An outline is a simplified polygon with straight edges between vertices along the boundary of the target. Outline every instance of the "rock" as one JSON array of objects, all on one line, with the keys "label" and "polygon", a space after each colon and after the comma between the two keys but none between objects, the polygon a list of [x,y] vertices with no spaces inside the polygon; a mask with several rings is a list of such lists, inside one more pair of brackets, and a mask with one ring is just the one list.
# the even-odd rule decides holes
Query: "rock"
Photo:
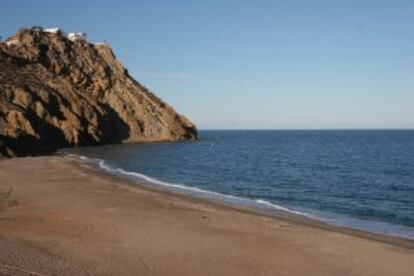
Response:
[{"label": "rock", "polygon": [[112,143],[133,143],[137,142],[193,140],[197,138],[197,131],[195,125],[157,97],[146,88],[130,76],[128,72],[116,58],[108,44],[95,44],[88,42],[83,34],[65,36],[59,29],[53,32],[37,27],[31,29],[22,29],[4,42],[0,42],[0,156],[10,157],[51,153],[58,148],[67,147],[97,145]]}]

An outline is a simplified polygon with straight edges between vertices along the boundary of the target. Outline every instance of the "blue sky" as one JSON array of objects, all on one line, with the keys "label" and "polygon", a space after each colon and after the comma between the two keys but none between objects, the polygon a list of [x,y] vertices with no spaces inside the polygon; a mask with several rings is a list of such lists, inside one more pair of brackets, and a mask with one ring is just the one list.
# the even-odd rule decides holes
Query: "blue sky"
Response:
[{"label": "blue sky", "polygon": [[91,41],[109,41],[116,54],[135,78],[192,120],[202,129],[227,129],[274,128],[278,129],[307,128],[414,128],[414,1],[304,1],[195,1],[14,1],[3,2],[0,12],[0,34],[4,39],[20,28],[41,25],[48,27],[58,26],[69,32],[86,32]]}]

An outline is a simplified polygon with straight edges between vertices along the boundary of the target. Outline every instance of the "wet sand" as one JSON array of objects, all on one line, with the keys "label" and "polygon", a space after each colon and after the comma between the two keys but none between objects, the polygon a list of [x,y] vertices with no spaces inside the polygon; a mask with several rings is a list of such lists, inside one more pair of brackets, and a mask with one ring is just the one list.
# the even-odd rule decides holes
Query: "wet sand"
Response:
[{"label": "wet sand", "polygon": [[234,275],[414,275],[414,243],[410,241],[327,226],[316,222],[290,217],[271,217],[223,205],[161,191],[150,189],[98,171],[72,158],[56,157],[23,158],[0,161],[0,275]]}]

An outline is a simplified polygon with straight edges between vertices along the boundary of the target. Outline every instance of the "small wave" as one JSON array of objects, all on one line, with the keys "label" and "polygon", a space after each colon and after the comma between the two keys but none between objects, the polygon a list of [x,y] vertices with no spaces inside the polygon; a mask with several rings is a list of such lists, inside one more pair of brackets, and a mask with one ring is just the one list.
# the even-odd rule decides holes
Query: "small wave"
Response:
[{"label": "small wave", "polygon": [[73,158],[77,158],[83,161],[99,168],[109,173],[125,177],[131,180],[150,185],[158,185],[175,192],[181,192],[185,194],[218,202],[226,203],[231,205],[248,207],[268,212],[272,212],[276,211],[308,218],[324,222],[332,225],[343,226],[370,232],[402,237],[410,239],[414,239],[414,234],[411,229],[391,224],[373,221],[367,221],[349,217],[334,213],[329,213],[317,210],[305,210],[305,212],[292,209],[279,205],[273,203],[260,198],[254,199],[245,198],[202,189],[181,184],[166,182],[144,174],[125,170],[121,168],[110,165],[102,159],[96,158],[92,158],[85,156],[66,152],[62,152],[67,156]]},{"label": "small wave", "polygon": [[128,171],[118,168],[116,169],[106,165],[104,161],[101,161],[99,164],[102,168],[110,172],[114,172],[119,173],[125,175],[132,176],[141,180],[144,180],[153,184],[160,185],[172,189],[176,191],[181,191],[205,198],[218,200],[233,204],[241,205],[263,209],[272,209],[288,213],[307,217],[317,219],[317,217],[311,215],[306,213],[297,211],[278,205],[269,202],[261,199],[251,200],[251,199],[230,195],[220,193],[206,190],[195,187],[192,187],[180,184],[165,182],[144,174],[135,172]]},{"label": "small wave", "polygon": [[[262,209],[273,209],[284,212],[297,215],[308,217],[308,218],[319,219],[318,217],[311,215],[307,213],[297,211],[278,205],[269,202],[262,199],[258,199],[254,200],[231,195],[224,194],[212,191],[205,190],[180,184],[171,183],[162,181],[141,173],[126,171],[122,169],[115,169],[115,171],[123,174],[133,176],[151,183],[153,184],[160,185],[170,188],[174,188],[174,190],[180,190],[186,192],[192,192],[192,194],[199,195],[213,199],[217,199],[228,203],[245,205]],[[105,165],[101,167],[107,170],[114,171],[114,169]]]},{"label": "small wave", "polygon": [[81,155],[71,154],[67,153],[68,156],[78,158],[89,163],[95,164],[100,168],[105,171],[112,174],[127,176],[129,179],[145,181],[145,182],[161,186],[177,192],[178,191],[195,196],[198,196],[203,198],[215,200],[235,205],[239,205],[256,208],[264,210],[275,210],[297,215],[315,219],[320,219],[307,213],[297,211],[260,199],[255,199],[255,200],[221,193],[202,189],[181,184],[166,182],[141,173],[129,171],[109,165],[103,159],[91,158]]},{"label": "small wave", "polygon": [[309,218],[316,219],[320,220],[320,218],[307,213],[302,212],[293,210],[279,205],[274,204],[270,202],[260,199],[256,199],[255,201],[260,204],[285,212],[294,214],[307,217]]}]

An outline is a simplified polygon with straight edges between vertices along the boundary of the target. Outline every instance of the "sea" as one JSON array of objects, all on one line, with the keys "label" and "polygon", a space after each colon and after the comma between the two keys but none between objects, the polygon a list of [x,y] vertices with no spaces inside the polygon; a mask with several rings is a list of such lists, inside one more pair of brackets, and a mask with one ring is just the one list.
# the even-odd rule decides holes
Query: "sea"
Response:
[{"label": "sea", "polygon": [[371,232],[414,239],[414,130],[205,130],[199,132],[199,140],[190,142],[130,144],[64,149],[64,153],[78,156],[95,164],[105,171],[124,176],[146,185],[155,186],[195,196],[270,212],[284,212],[322,221],[329,224]]}]

